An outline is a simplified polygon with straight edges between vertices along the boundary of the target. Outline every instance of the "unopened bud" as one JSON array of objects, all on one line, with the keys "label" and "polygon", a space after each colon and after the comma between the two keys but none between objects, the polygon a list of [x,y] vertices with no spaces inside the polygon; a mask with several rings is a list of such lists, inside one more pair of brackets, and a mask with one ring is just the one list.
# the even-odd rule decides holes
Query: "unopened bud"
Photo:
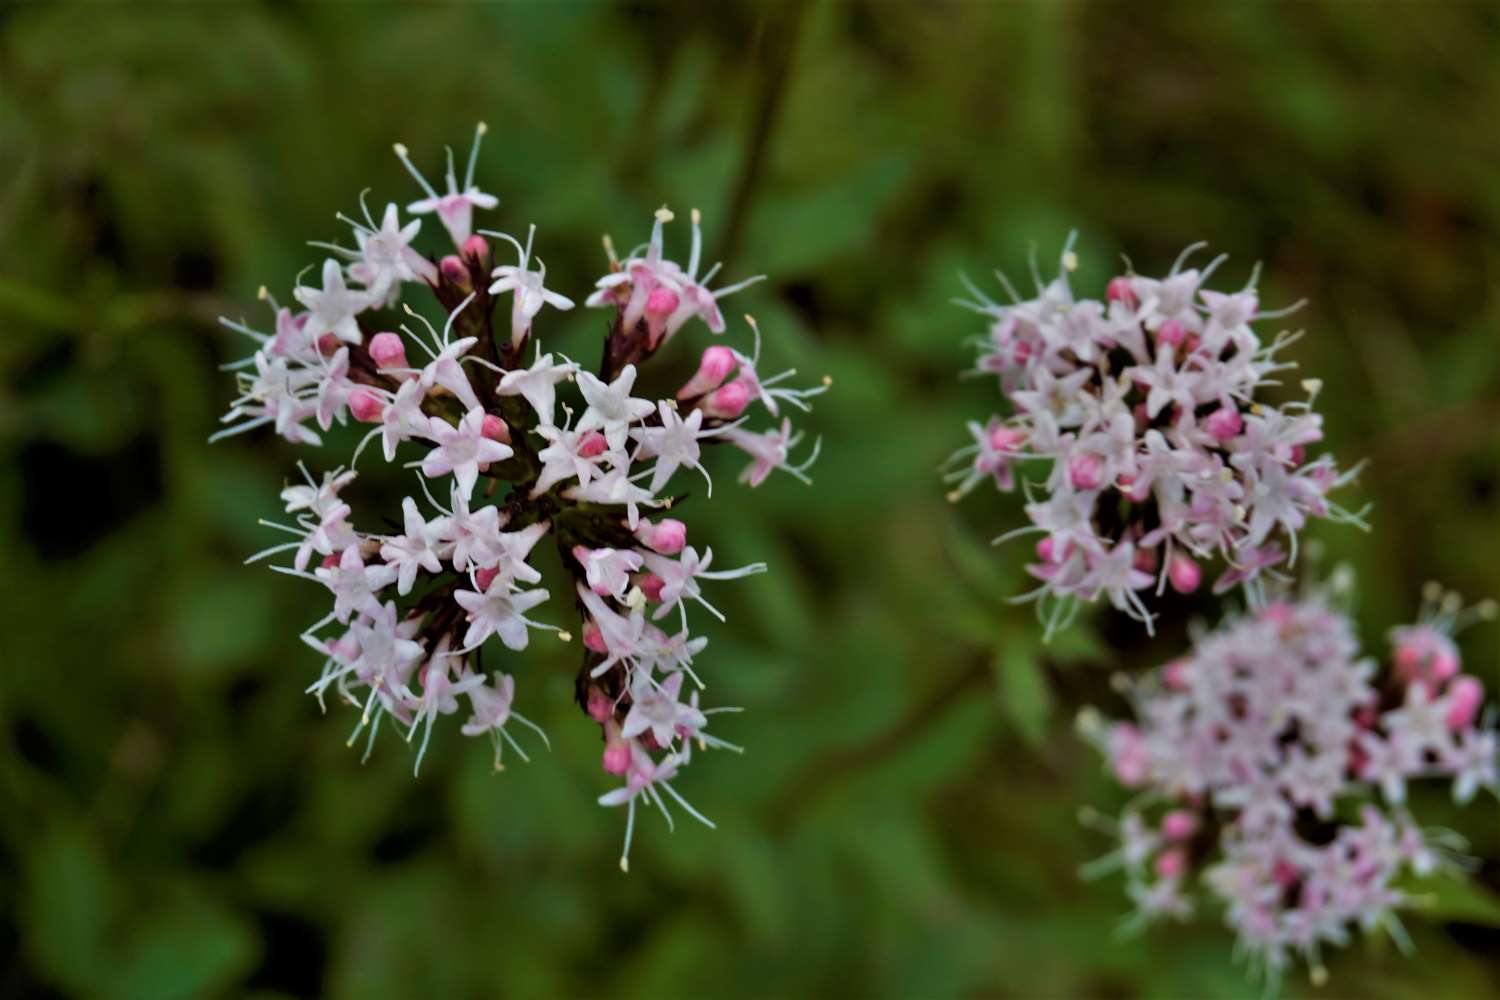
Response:
[{"label": "unopened bud", "polygon": [[459,256],[450,254],[443,256],[439,262],[439,270],[443,279],[463,290],[470,290],[472,286],[469,267]]},{"label": "unopened bud", "polygon": [[511,437],[509,429],[505,421],[497,415],[491,414],[485,414],[481,426],[481,433],[483,437],[503,443],[510,443]]},{"label": "unopened bud", "polygon": [[391,332],[382,332],[374,335],[369,342],[368,349],[371,357],[380,368],[404,368],[409,367],[405,353],[403,342],[398,334]]},{"label": "unopened bud", "polygon": [[707,348],[703,353],[698,371],[676,393],[678,399],[688,399],[700,396],[721,386],[737,363],[734,353],[731,349],[722,345],[714,345]]},{"label": "unopened bud", "polygon": [[1123,276],[1117,276],[1108,282],[1106,290],[1106,300],[1120,302],[1127,307],[1133,309],[1138,306],[1138,299],[1129,279]]},{"label": "unopened bud", "polygon": [[737,379],[721,387],[710,394],[702,405],[705,414],[714,418],[730,420],[736,419],[744,412],[750,401],[751,395],[748,385],[742,379]]},{"label": "unopened bud", "polygon": [[1168,577],[1171,585],[1178,593],[1186,595],[1195,592],[1201,584],[1202,570],[1196,561],[1185,553],[1177,552],[1171,556],[1168,566]]},{"label": "unopened bud", "polygon": [[1204,428],[1212,436],[1220,441],[1227,441],[1239,434],[1243,426],[1242,418],[1237,408],[1226,404],[1209,415],[1205,421]]},{"label": "unopened bud", "polygon": [[487,262],[489,257],[489,247],[486,241],[482,236],[475,234],[467,238],[462,245],[460,251],[462,256],[483,264]]},{"label": "unopened bud", "polygon": [[381,421],[385,407],[385,403],[378,394],[368,388],[360,388],[351,392],[348,401],[349,410],[356,420],[365,423],[377,423]]},{"label": "unopened bud", "polygon": [[582,458],[592,458],[602,454],[609,448],[605,435],[597,431],[590,431],[583,435],[578,444],[577,453]]}]

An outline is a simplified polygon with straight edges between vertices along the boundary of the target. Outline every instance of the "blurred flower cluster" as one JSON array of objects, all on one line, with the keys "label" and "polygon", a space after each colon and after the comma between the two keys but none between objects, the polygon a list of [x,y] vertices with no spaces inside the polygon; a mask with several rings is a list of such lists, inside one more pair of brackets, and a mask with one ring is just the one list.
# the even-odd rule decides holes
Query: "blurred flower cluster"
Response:
[{"label": "blurred flower cluster", "polygon": [[[542,733],[514,708],[515,678],[494,663],[494,642],[515,653],[526,649],[535,631],[572,634],[534,617],[552,595],[530,555],[549,535],[569,576],[561,599],[576,606],[584,655],[576,683],[576,700],[603,734],[603,769],[624,783],[599,801],[628,807],[624,868],[638,804],[658,807],[670,824],[668,800],[707,824],[670,783],[697,747],[733,747],[706,731],[714,709],[700,708],[694,662],[708,641],[689,632],[687,609],[693,603],[718,616],[701,587],[763,571],[764,563],[716,569],[711,550],[688,545],[686,524],[668,516],[682,472],[696,473],[713,492],[702,449],[719,443],[742,450],[750,460],[742,478],[755,486],[779,468],[803,480],[817,447],[795,464],[790,456],[800,440],[783,408],[805,409],[826,383],[799,390],[760,372],[760,332],[751,319],[751,353],[723,345],[708,346],[688,383],[663,398],[637,394],[638,371],[693,318],[722,334],[721,299],[759,279],[711,290],[715,267],[700,275],[703,236],[694,210],[687,266],[665,257],[664,228],[674,215],[658,210],[649,241],[620,260],[606,238],[610,269],[585,304],[614,313],[597,371],[536,345],[533,324],[543,309],[570,310],[576,303],[546,285],[547,268],[533,252],[534,226],[524,239],[473,227],[473,212],[498,203],[474,184],[483,125],[479,127],[461,186],[450,149],[443,192],[429,184],[400,144],[394,149],[425,195],[406,207],[411,216],[436,214],[455,251],[434,260],[414,248],[423,222],[387,205],[378,223],[361,201],[363,220],[349,219],[354,246],[325,243],[320,286],[298,284],[291,308],[262,293],[275,312],[272,332],[224,321],[257,343],[254,355],[236,364],[240,389],[218,438],[269,426],[291,443],[320,444],[322,432],[349,421],[370,426],[350,464],[288,487],[282,495],[290,522],[273,525],[292,537],[252,558],[290,554],[290,565],[275,568],[326,587],[332,608],[302,636],[326,661],[312,690],[321,700],[330,692],[361,710],[350,744],[366,729],[370,746],[387,716],[417,748],[418,768],[437,718],[469,710],[461,732],[493,741],[497,769],[506,748],[525,758],[515,725]],[[415,469],[417,490],[402,500],[400,517],[357,518],[348,497],[358,457],[378,439],[383,458]],[[435,326],[399,299],[413,285],[427,290],[444,314]],[[757,405],[781,422],[761,431],[747,426]]]},{"label": "blurred flower cluster", "polygon": [[1035,297],[1023,300],[1003,279],[1012,304],[995,304],[971,286],[975,300],[961,303],[991,320],[976,371],[996,376],[1009,411],[968,427],[974,441],[950,459],[951,499],[956,501],[985,480],[1008,492],[1021,480],[1030,524],[999,539],[1039,533],[1032,573],[1041,583],[1033,593],[1048,634],[1068,623],[1081,604],[1103,599],[1152,628],[1146,594],[1170,586],[1184,594],[1200,587],[1206,563],[1222,564],[1215,593],[1241,585],[1254,589],[1280,565],[1295,562],[1298,534],[1310,518],[1360,519],[1329,500],[1329,493],[1352,477],[1326,456],[1311,459],[1307,450],[1322,439],[1322,418],[1311,408],[1319,383],[1302,382],[1307,400],[1274,407],[1262,391],[1292,365],[1277,361],[1278,352],[1297,338],[1288,333],[1265,342],[1253,324],[1285,314],[1261,311],[1253,277],[1245,288],[1228,294],[1205,287],[1223,256],[1198,269],[1185,266],[1196,246],[1185,251],[1169,274],[1160,279],[1124,274],[1109,280],[1103,300],[1075,298],[1068,279],[1078,262],[1068,241],[1058,277],[1046,283],[1037,275]]},{"label": "blurred flower cluster", "polygon": [[1135,681],[1120,681],[1137,721],[1108,724],[1092,709],[1080,715],[1080,730],[1102,750],[1120,784],[1140,792],[1117,823],[1087,814],[1117,837],[1120,845],[1095,870],[1124,869],[1139,920],[1191,916],[1196,882],[1222,902],[1242,951],[1275,980],[1293,955],[1301,955],[1321,978],[1321,947],[1346,944],[1352,927],[1387,929],[1401,944],[1407,940],[1395,911],[1413,902],[1398,882],[1405,872],[1426,876],[1464,847],[1455,835],[1425,833],[1404,809],[1408,782],[1422,778],[1449,781],[1455,801],[1466,803],[1481,789],[1497,790],[1497,740],[1493,717],[1480,721],[1483,684],[1465,672],[1451,635],[1475,618],[1495,616],[1493,602],[1462,611],[1457,597],[1430,586],[1421,623],[1392,630],[1392,663],[1385,671],[1361,653],[1353,623],[1341,606],[1348,578],[1337,572],[1328,583],[1228,619],[1196,640],[1188,654]]}]

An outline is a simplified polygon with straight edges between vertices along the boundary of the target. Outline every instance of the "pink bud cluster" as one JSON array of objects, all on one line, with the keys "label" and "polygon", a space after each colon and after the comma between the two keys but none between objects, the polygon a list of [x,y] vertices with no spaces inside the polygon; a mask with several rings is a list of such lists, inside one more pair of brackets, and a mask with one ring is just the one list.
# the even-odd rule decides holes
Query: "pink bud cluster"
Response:
[{"label": "pink bud cluster", "polygon": [[[322,677],[309,689],[322,700],[329,691],[361,709],[352,740],[368,729],[369,746],[388,717],[423,759],[436,719],[470,708],[462,733],[492,740],[497,770],[506,747],[525,758],[511,724],[542,732],[514,710],[515,677],[497,667],[515,665],[537,630],[572,635],[533,616],[552,596],[530,559],[535,546],[550,538],[570,579],[561,591],[576,610],[584,660],[574,685],[580,707],[602,734],[604,771],[625,782],[599,802],[627,806],[626,862],[638,803],[658,807],[671,822],[671,804],[708,823],[671,785],[697,748],[735,748],[705,731],[713,710],[698,707],[703,683],[693,665],[708,641],[688,632],[689,604],[722,618],[703,592],[704,584],[762,572],[764,563],[716,570],[711,549],[690,546],[685,523],[664,513],[683,498],[674,485],[684,471],[700,475],[712,496],[704,449],[727,444],[749,456],[742,479],[757,486],[779,468],[804,481],[818,448],[794,465],[789,455],[800,439],[781,407],[805,410],[827,384],[797,390],[783,384],[794,372],[760,376],[760,330],[753,320],[750,354],[720,344],[706,348],[696,374],[674,394],[637,396],[641,368],[693,317],[723,333],[718,300],[756,280],[709,291],[716,267],[699,276],[702,233],[694,211],[691,258],[685,269],[665,256],[663,226],[673,215],[661,209],[643,257],[615,258],[588,304],[614,311],[597,370],[533,346],[535,320],[545,307],[566,312],[575,302],[546,286],[546,266],[533,252],[535,226],[523,242],[505,233],[473,230],[473,213],[498,203],[474,184],[482,124],[460,185],[450,153],[443,192],[430,185],[399,144],[395,152],[425,193],[407,212],[437,215],[456,252],[433,259],[413,247],[422,225],[389,204],[381,221],[353,222],[354,248],[327,243],[320,287],[296,287],[296,308],[276,305],[274,334],[224,321],[258,345],[253,356],[235,364],[241,389],[217,438],[271,426],[290,442],[310,444],[349,418],[369,427],[353,458],[378,439],[383,460],[415,469],[419,492],[403,500],[399,528],[359,528],[348,495],[356,473],[339,469],[285,489],[289,540],[251,558],[291,553],[291,563],[277,570],[314,581],[332,596],[332,610],[302,635],[325,659]],[[409,284],[427,288],[444,313],[440,330],[407,305],[392,311]],[[755,403],[781,424],[758,432],[747,427]],[[514,265],[490,259],[502,243],[515,252]]]},{"label": "pink bud cluster", "polygon": [[1495,615],[1492,603],[1463,612],[1455,595],[1430,590],[1421,623],[1392,631],[1393,665],[1384,671],[1361,653],[1351,620],[1335,606],[1341,582],[1337,574],[1330,586],[1235,617],[1196,640],[1189,654],[1124,687],[1136,721],[1108,724],[1092,709],[1080,716],[1080,730],[1102,750],[1117,781],[1138,794],[1120,822],[1108,825],[1121,844],[1098,868],[1124,868],[1139,919],[1191,916],[1196,886],[1221,902],[1242,950],[1274,978],[1298,955],[1321,976],[1320,949],[1345,944],[1354,925],[1402,933],[1395,911],[1413,903],[1396,882],[1403,873],[1427,874],[1440,864],[1449,841],[1422,833],[1404,808],[1409,780],[1448,780],[1455,802],[1466,803],[1482,788],[1497,791],[1497,737],[1492,718],[1480,723],[1483,684],[1463,669],[1451,635],[1471,620]]},{"label": "pink bud cluster", "polygon": [[1291,366],[1275,358],[1296,336],[1283,334],[1266,343],[1253,326],[1282,314],[1261,311],[1254,281],[1233,294],[1204,287],[1224,257],[1199,270],[1185,267],[1191,247],[1163,279],[1124,274],[1109,280],[1103,300],[1076,299],[1068,275],[1078,265],[1069,240],[1058,277],[1045,285],[1038,277],[1035,297],[999,306],[972,288],[977,301],[961,303],[991,320],[976,371],[997,377],[1008,412],[968,425],[973,441],[950,459],[951,499],[956,501],[985,480],[1012,491],[1023,463],[1036,471],[1024,481],[1028,526],[1001,537],[1040,534],[1030,572],[1041,584],[1033,593],[1049,634],[1069,621],[1079,605],[1102,598],[1151,627],[1150,592],[1197,590],[1209,563],[1221,564],[1215,593],[1240,585],[1255,588],[1270,568],[1295,560],[1299,533],[1311,517],[1360,521],[1327,497],[1348,479],[1327,456],[1311,460],[1307,450],[1322,438],[1322,419],[1311,407],[1319,383],[1303,382],[1307,400],[1272,406],[1263,391]]}]

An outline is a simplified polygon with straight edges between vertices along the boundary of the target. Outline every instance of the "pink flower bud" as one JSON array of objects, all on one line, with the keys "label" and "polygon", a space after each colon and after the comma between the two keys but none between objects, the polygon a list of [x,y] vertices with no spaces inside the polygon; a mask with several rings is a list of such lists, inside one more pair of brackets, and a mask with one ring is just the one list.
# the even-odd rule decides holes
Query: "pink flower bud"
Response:
[{"label": "pink flower bud", "polygon": [[1180,809],[1170,811],[1164,815],[1161,826],[1162,835],[1168,840],[1178,842],[1186,840],[1192,836],[1198,830],[1198,821],[1196,816],[1190,811]]},{"label": "pink flower bud", "polygon": [[606,436],[597,431],[589,431],[581,437],[578,444],[577,453],[582,458],[592,458],[602,454],[607,450],[608,446]]},{"label": "pink flower bud", "polygon": [[326,357],[330,357],[338,351],[342,343],[337,336],[332,333],[327,333],[318,338],[317,345],[319,352]]},{"label": "pink flower bud", "polygon": [[648,296],[645,307],[646,314],[652,318],[659,319],[669,316],[678,308],[680,301],[678,294],[664,285],[658,285]]},{"label": "pink flower bud", "polygon": [[1106,300],[1111,301],[1117,301],[1132,309],[1137,308],[1138,300],[1130,281],[1126,276],[1117,276],[1109,281],[1106,288]]},{"label": "pink flower bud", "polygon": [[989,441],[992,448],[1000,452],[1009,452],[1014,451],[1027,439],[1024,431],[1002,425],[997,425],[989,430]]},{"label": "pink flower bud", "polygon": [[1185,553],[1175,552],[1170,559],[1168,566],[1168,578],[1171,585],[1178,593],[1186,595],[1195,592],[1201,583],[1202,571],[1197,562]]},{"label": "pink flower bud", "polygon": [[604,751],[602,759],[603,770],[610,774],[623,776],[628,772],[631,761],[630,747],[626,742],[610,743]]},{"label": "pink flower bud", "polygon": [[491,567],[489,568],[482,568],[475,571],[474,576],[476,585],[481,592],[487,591],[499,573],[499,567]]},{"label": "pink flower bud", "polygon": [[1448,689],[1448,694],[1450,707],[1446,720],[1449,728],[1456,731],[1465,729],[1473,725],[1483,701],[1484,691],[1482,681],[1471,675],[1462,675],[1453,679]]},{"label": "pink flower bud", "polygon": [[592,686],[588,689],[586,708],[588,714],[593,720],[601,725],[613,717],[614,708],[610,698],[599,687]]},{"label": "pink flower bud", "polygon": [[349,410],[356,420],[365,423],[379,423],[385,408],[385,403],[378,394],[367,388],[354,389],[348,399]]},{"label": "pink flower bud", "polygon": [[1135,569],[1143,573],[1154,574],[1159,564],[1159,556],[1156,550],[1151,548],[1137,548],[1133,554],[1132,563]]},{"label": "pink flower bud", "polygon": [[1288,862],[1284,861],[1277,861],[1273,868],[1272,874],[1275,881],[1284,888],[1289,888],[1298,881],[1300,874],[1297,868]]},{"label": "pink flower bud", "polygon": [[382,332],[374,335],[369,342],[368,349],[372,358],[380,368],[409,368],[404,349],[404,345],[399,335],[392,332]]},{"label": "pink flower bud", "polygon": [[750,402],[751,394],[748,386],[743,380],[737,379],[721,387],[708,396],[702,407],[707,416],[720,419],[731,420],[738,418],[744,411]]},{"label": "pink flower bud", "polygon": [[1180,322],[1174,319],[1168,319],[1161,324],[1156,333],[1157,340],[1170,346],[1177,346],[1183,343],[1187,336],[1187,330]]},{"label": "pink flower bud", "polygon": [[1188,661],[1180,659],[1169,662],[1163,667],[1163,682],[1170,689],[1176,691],[1183,691],[1188,688],[1190,667]]},{"label": "pink flower bud", "polygon": [[486,438],[508,444],[511,440],[510,431],[505,421],[495,414],[485,414],[481,426],[481,434]]},{"label": "pink flower bud", "polygon": [[687,399],[700,396],[720,386],[737,364],[733,350],[722,345],[713,345],[704,350],[697,373],[677,391],[677,399]]},{"label": "pink flower bud", "polygon": [[1306,457],[1306,451],[1303,445],[1297,444],[1291,447],[1290,452],[1290,459],[1293,466],[1298,466],[1302,465]]},{"label": "pink flower bud", "polygon": [[338,567],[340,563],[340,554],[336,553],[331,553],[322,559],[320,564],[321,568],[330,569]]},{"label": "pink flower bud", "polygon": [[1240,433],[1243,426],[1241,415],[1236,407],[1226,405],[1219,408],[1210,414],[1205,421],[1204,428],[1212,436],[1220,441],[1227,441]]},{"label": "pink flower bud", "polygon": [[665,518],[656,522],[642,521],[637,530],[637,537],[650,548],[664,555],[675,555],[684,548],[686,540],[686,525],[678,519]]},{"label": "pink flower bud", "polygon": [[1127,723],[1120,723],[1115,726],[1110,735],[1110,752],[1115,778],[1126,787],[1135,787],[1144,783],[1148,776],[1148,761],[1144,744],[1139,731],[1136,727]]},{"label": "pink flower bud", "polygon": [[648,572],[640,575],[635,579],[635,583],[650,602],[655,603],[660,603],[662,599],[662,591],[665,584],[664,580],[656,574]]},{"label": "pink flower bud", "polygon": [[1071,483],[1075,489],[1086,491],[1098,489],[1103,483],[1104,462],[1100,456],[1089,452],[1084,452],[1073,457],[1069,464],[1069,472]]},{"label": "pink flower bud", "polygon": [[1159,878],[1166,879],[1175,879],[1181,877],[1187,870],[1187,854],[1182,848],[1171,848],[1158,855],[1154,863],[1154,869]]},{"label": "pink flower bud", "polygon": [[482,236],[475,234],[467,238],[462,245],[461,250],[462,256],[483,264],[489,259],[489,248],[487,242]]},{"label": "pink flower bud", "polygon": [[1050,535],[1041,539],[1036,545],[1035,550],[1039,559],[1044,562],[1051,563],[1057,561],[1054,557],[1055,553],[1055,545]]},{"label": "pink flower bud", "polygon": [[472,288],[472,284],[468,265],[458,256],[449,254],[441,258],[439,262],[439,270],[443,278],[463,290],[468,290]]},{"label": "pink flower bud", "polygon": [[584,646],[591,651],[600,654],[608,654],[608,647],[597,624],[591,621],[584,625],[582,632],[582,638]]}]

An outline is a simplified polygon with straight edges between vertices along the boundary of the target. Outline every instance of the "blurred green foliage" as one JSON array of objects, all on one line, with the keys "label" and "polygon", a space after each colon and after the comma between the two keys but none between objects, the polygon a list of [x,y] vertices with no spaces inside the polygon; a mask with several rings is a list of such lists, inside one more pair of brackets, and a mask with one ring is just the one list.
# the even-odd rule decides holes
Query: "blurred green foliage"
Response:
[{"label": "blurred green foliage", "polygon": [[[801,6],[12,6],[0,8],[0,490],[4,656],[0,700],[0,995],[85,997],[610,995],[1239,996],[1252,993],[1213,920],[1119,940],[1120,886],[1079,882],[1076,867],[1108,847],[1074,821],[1078,805],[1121,802],[1069,726],[1080,703],[1114,704],[1106,679],[1180,646],[1180,626],[1148,645],[1135,627],[1099,616],[1044,649],[1029,610],[1004,601],[1024,588],[1020,551],[985,544],[1020,515],[1014,497],[946,505],[935,467],[996,403],[991,384],[959,381],[975,319],[950,305],[959,271],[1021,274],[1033,240],[1049,258],[1069,228],[1081,229],[1082,280],[1101,288],[1122,251],[1150,272],[1200,238],[1234,255],[1224,279],[1265,261],[1265,302],[1310,299],[1295,357],[1323,382],[1330,444],[1372,464],[1354,494],[1374,502],[1373,534],[1319,528],[1327,554],[1360,570],[1368,641],[1413,611],[1421,581],[1435,576],[1471,595],[1500,594],[1500,335],[1500,11],[1482,4],[849,4]],[[304,455],[264,437],[205,445],[232,384],[215,366],[240,352],[213,318],[251,314],[262,281],[283,295],[366,185],[378,205],[412,195],[389,146],[401,139],[430,163],[483,117],[493,127],[479,175],[503,200],[494,223],[515,231],[532,221],[558,287],[580,293],[601,269],[600,232],[634,243],[658,203],[701,206],[733,276],[766,271],[773,279],[730,303],[761,318],[772,359],[835,378],[811,426],[826,439],[815,487],[728,488],[690,515],[693,533],[730,563],[765,557],[773,573],[720,591],[728,615],[703,661],[716,701],[747,706],[724,730],[750,752],[692,768],[683,790],[721,829],[643,827],[629,877],[615,870],[622,816],[598,810],[597,734],[569,702],[574,652],[547,645],[517,670],[523,709],[552,733],[553,752],[494,777],[485,747],[442,731],[420,779],[389,732],[366,767],[342,743],[352,720],[301,695],[317,664],[294,634],[320,613],[306,584],[241,566],[297,457],[332,465],[340,451]],[[1331,964],[1340,996],[1478,996],[1500,992],[1500,813],[1492,800],[1458,815],[1433,795],[1424,814],[1467,833],[1482,864],[1474,884],[1434,885],[1432,911],[1410,919],[1420,951],[1407,961],[1382,942],[1358,943]],[[556,347],[591,358],[599,316],[578,312],[547,326]],[[1500,688],[1494,627],[1467,641],[1471,668]]]}]

